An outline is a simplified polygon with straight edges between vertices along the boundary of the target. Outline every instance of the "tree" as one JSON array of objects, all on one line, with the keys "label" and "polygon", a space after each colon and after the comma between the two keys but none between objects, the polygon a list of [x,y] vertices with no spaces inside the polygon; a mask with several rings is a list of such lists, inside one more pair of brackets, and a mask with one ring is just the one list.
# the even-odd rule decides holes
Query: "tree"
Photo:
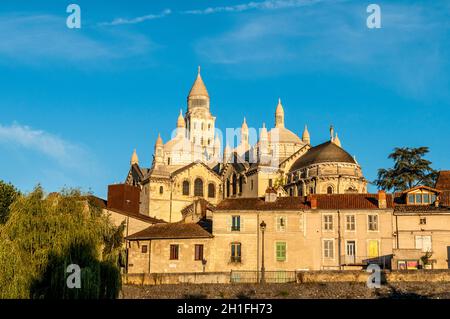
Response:
[{"label": "tree", "polygon": [[402,191],[419,185],[434,186],[437,176],[437,171],[431,168],[431,162],[423,158],[429,151],[428,147],[411,148],[407,147],[403,148],[395,148],[393,153],[392,153],[387,157],[394,161],[394,167],[387,169],[378,169],[378,177],[374,182],[379,188],[387,191],[392,190],[395,192]]},{"label": "tree", "polygon": [[4,181],[0,180],[0,224],[4,224],[7,220],[9,215],[10,206],[20,194],[19,192],[13,185],[9,183],[5,183]]},{"label": "tree", "polygon": [[[121,285],[118,261],[123,241],[123,226],[115,227],[94,201],[75,190],[65,190],[58,194],[44,195],[43,189],[39,186],[28,195],[19,197],[11,206],[9,219],[5,224],[0,226],[0,298],[59,298],[63,299],[78,298],[117,298]],[[81,288],[69,288],[66,282],[68,276],[67,267],[72,264],[78,265],[81,270]]]}]

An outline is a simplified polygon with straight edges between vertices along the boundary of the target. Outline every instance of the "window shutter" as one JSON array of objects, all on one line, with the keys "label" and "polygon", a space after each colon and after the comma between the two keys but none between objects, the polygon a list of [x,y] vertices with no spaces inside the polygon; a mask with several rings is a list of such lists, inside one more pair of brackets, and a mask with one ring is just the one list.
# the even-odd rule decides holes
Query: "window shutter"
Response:
[{"label": "window shutter", "polygon": [[227,231],[231,231],[232,229],[232,216],[227,216]]}]

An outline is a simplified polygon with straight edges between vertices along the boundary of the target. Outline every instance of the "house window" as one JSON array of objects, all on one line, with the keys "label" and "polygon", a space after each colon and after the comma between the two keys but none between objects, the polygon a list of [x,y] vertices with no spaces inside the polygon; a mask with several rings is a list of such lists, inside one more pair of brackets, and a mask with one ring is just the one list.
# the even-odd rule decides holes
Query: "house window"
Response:
[{"label": "house window", "polygon": [[415,237],[415,248],[417,249],[421,249],[423,253],[424,252],[431,252],[432,250],[432,240],[431,236],[426,236],[420,235]]},{"label": "house window", "polygon": [[333,216],[331,215],[324,215],[324,230],[330,231],[333,230]]},{"label": "house window", "polygon": [[430,198],[429,194],[423,194],[423,203],[425,204],[429,204],[430,202]]},{"label": "house window", "polygon": [[420,220],[419,224],[421,225],[425,225],[427,222],[426,218],[424,217],[425,218],[420,218]]},{"label": "house window", "polygon": [[226,196],[229,197],[230,197],[230,181],[231,180],[227,179],[226,186]]},{"label": "house window", "polygon": [[231,244],[231,262],[238,263],[242,262],[241,261],[241,243],[240,243],[235,242]]},{"label": "house window", "polygon": [[232,194],[235,195],[237,194],[237,178],[235,174],[233,174],[232,179],[232,185],[233,191],[232,189]]},{"label": "house window", "polygon": [[203,181],[199,178],[197,178],[194,182],[194,196],[198,196],[202,197],[203,195]]},{"label": "house window", "polygon": [[409,194],[408,197],[408,204],[414,204],[414,194]]},{"label": "house window", "polygon": [[232,221],[231,230],[234,231],[240,231],[241,222],[240,217],[241,216],[232,216]]},{"label": "house window", "polygon": [[434,203],[436,200],[436,195],[435,194],[431,194],[431,203]]},{"label": "house window", "polygon": [[355,215],[347,215],[346,218],[346,230],[349,231],[355,231]]},{"label": "house window", "polygon": [[174,245],[170,245],[170,260],[178,260],[179,258],[179,245],[177,244],[172,244]]},{"label": "house window", "polygon": [[422,195],[420,194],[416,194],[415,199],[415,203],[417,204],[421,204],[422,202]]},{"label": "house window", "polygon": [[159,191],[160,194],[163,194],[164,191],[163,186],[160,186]]},{"label": "house window", "polygon": [[148,249],[148,246],[146,245],[142,245],[141,249],[141,253],[145,253],[143,254],[147,253]]},{"label": "house window", "polygon": [[196,244],[195,247],[195,259],[196,261],[203,260],[203,257],[204,245],[200,244]]},{"label": "house window", "polygon": [[333,194],[333,187],[332,186],[328,186],[327,189],[327,194]]},{"label": "house window", "polygon": [[254,188],[254,182],[255,181],[251,180],[251,190],[255,189]]},{"label": "house window", "polygon": [[190,195],[189,194],[189,187],[190,189],[189,181],[183,181],[182,188],[182,194],[186,196]]},{"label": "house window", "polygon": [[168,161],[168,165],[172,164],[171,163],[171,158],[169,156]]},{"label": "house window", "polygon": [[371,231],[378,231],[378,215],[368,215],[368,230]]},{"label": "house window", "polygon": [[276,260],[279,261],[286,261],[286,242],[277,242],[276,245]]},{"label": "house window", "polygon": [[213,183],[209,183],[211,184],[208,184],[208,197],[211,198],[215,198],[215,185]]},{"label": "house window", "polygon": [[323,253],[324,258],[334,258],[334,241],[332,240],[324,240]]},{"label": "house window", "polygon": [[277,218],[277,231],[285,231],[286,229],[286,217],[284,216],[280,216],[278,217]]}]

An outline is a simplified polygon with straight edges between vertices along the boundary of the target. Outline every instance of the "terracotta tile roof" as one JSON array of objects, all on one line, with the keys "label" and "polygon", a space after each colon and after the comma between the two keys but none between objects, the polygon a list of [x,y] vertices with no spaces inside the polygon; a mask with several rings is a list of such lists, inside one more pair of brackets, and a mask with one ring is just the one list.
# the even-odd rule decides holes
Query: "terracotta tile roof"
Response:
[{"label": "terracotta tile roof", "polygon": [[450,190],[450,170],[446,170],[448,171],[440,171],[438,177],[435,187],[436,189],[443,190]]},{"label": "terracotta tile roof", "polygon": [[198,224],[192,223],[186,223],[180,222],[176,223],[155,224],[141,231],[126,237],[127,240],[137,240],[160,239],[177,239],[200,238],[209,238],[213,237],[212,234],[207,231]]},{"label": "terracotta tile roof", "polygon": [[[320,209],[378,209],[378,194],[317,194],[313,195],[317,200],[317,208]],[[392,208],[393,204],[392,195],[390,194],[386,194],[386,200],[387,208]]]},{"label": "terracotta tile roof", "polygon": [[[311,209],[310,198],[317,198],[317,209],[378,209],[378,194],[316,194],[309,197],[278,197],[275,202],[265,202],[264,199],[254,198],[224,199],[216,208],[216,210],[304,210]],[[386,194],[386,195],[387,208],[393,208],[392,194]]]},{"label": "terracotta tile roof", "polygon": [[304,197],[280,197],[274,202],[267,202],[262,199],[258,198],[249,198],[227,199],[223,200],[220,204],[217,205],[216,210],[282,210],[295,210],[310,209],[309,205],[305,202]]},{"label": "terracotta tile roof", "polygon": [[114,208],[105,208],[106,210],[114,212],[122,215],[125,216],[146,222],[148,222],[150,224],[155,224],[166,223],[166,221],[152,217],[144,215],[139,213],[129,212],[121,210]]}]

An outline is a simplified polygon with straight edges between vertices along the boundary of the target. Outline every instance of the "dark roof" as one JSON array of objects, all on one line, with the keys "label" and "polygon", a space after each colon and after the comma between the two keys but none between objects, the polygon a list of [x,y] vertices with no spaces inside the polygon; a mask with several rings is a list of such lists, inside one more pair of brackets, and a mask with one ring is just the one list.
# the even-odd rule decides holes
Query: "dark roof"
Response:
[{"label": "dark roof", "polygon": [[442,213],[450,213],[450,207],[441,206],[437,207],[434,205],[396,205],[394,209],[394,213],[435,213],[433,212]]},{"label": "dark roof", "polygon": [[201,226],[195,223],[186,223],[180,222],[176,223],[155,224],[141,231],[126,237],[127,240],[137,240],[160,239],[177,239],[200,238],[209,238],[213,237],[212,234],[207,231]]},{"label": "dark roof", "polygon": [[435,187],[436,189],[443,190],[450,190],[450,171],[448,170],[446,171],[440,171],[439,173]]},{"label": "dark roof", "polygon": [[[316,194],[305,197],[278,197],[275,202],[267,202],[259,198],[250,198],[228,199],[223,200],[216,208],[216,211],[223,210],[296,210],[311,209],[311,199],[313,198],[317,199],[317,209],[378,209],[378,194]],[[386,200],[387,208],[393,208],[393,198],[391,194],[386,194]]]},{"label": "dark roof", "polygon": [[110,211],[126,216],[146,222],[150,223],[151,224],[155,224],[166,223],[166,221],[152,217],[144,215],[143,214],[120,210],[115,208],[105,208],[109,211]]},{"label": "dark roof", "polygon": [[329,162],[340,162],[356,164],[354,158],[347,152],[343,149],[332,142],[329,141],[314,147],[308,150],[305,154],[295,161],[290,170],[290,171],[294,171],[299,169],[313,164]]}]

